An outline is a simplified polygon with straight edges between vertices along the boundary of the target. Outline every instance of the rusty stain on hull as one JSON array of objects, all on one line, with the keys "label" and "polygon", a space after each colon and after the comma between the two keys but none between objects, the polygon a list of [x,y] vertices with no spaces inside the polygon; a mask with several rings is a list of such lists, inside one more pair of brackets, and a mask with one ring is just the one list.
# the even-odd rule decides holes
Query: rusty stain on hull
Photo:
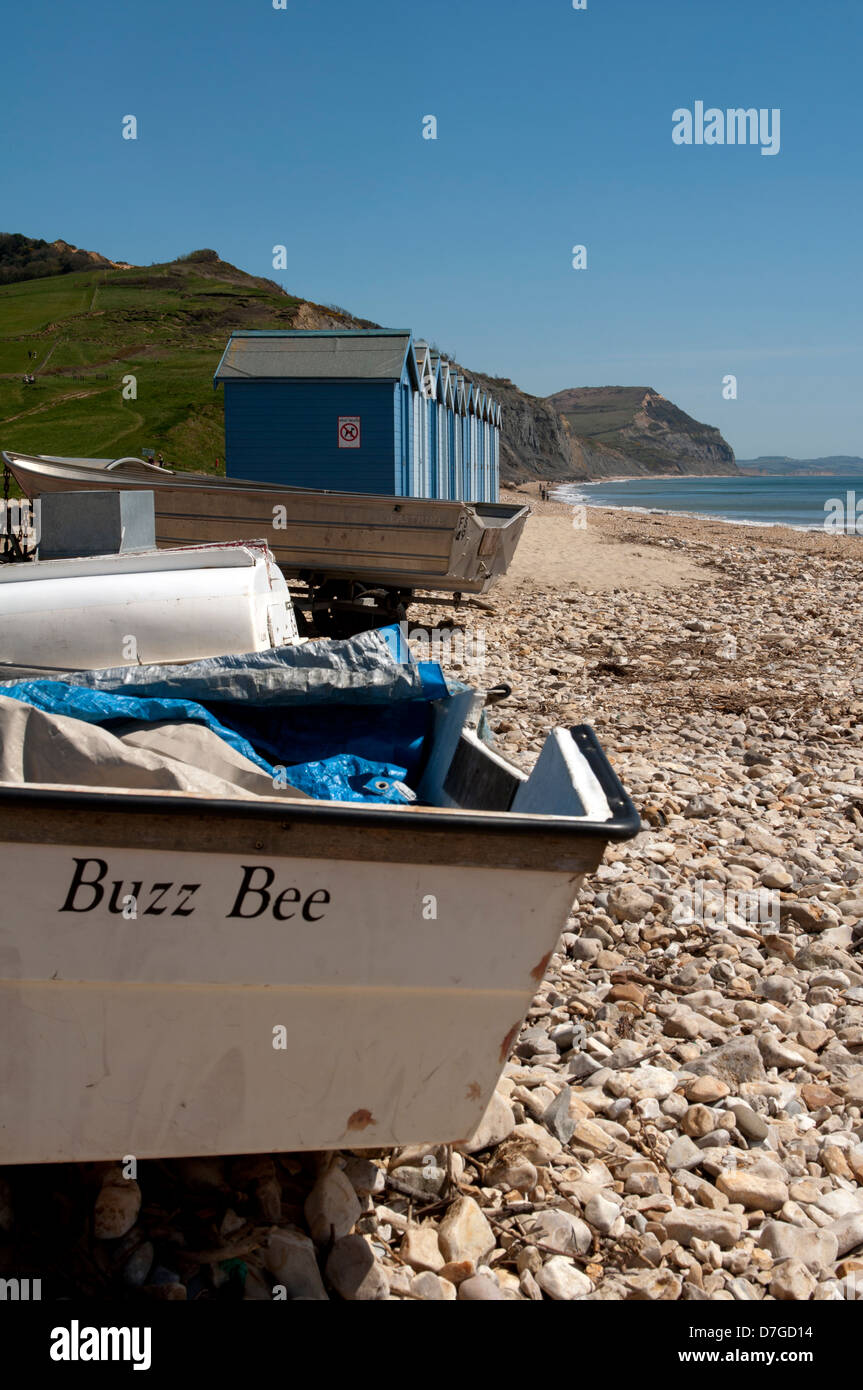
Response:
[{"label": "rusty stain on hull", "polygon": [[530,972],[531,977],[538,985],[542,981],[552,956],[553,952],[549,951]]},{"label": "rusty stain on hull", "polygon": [[502,1064],[506,1062],[508,1058],[514,1042],[520,1030],[521,1024],[521,1019],[508,1031],[501,1044],[499,1054],[499,1060]]},{"label": "rusty stain on hull", "polygon": [[349,1118],[347,1124],[347,1131],[363,1131],[370,1126],[377,1123],[374,1117],[368,1109],[357,1109]]}]

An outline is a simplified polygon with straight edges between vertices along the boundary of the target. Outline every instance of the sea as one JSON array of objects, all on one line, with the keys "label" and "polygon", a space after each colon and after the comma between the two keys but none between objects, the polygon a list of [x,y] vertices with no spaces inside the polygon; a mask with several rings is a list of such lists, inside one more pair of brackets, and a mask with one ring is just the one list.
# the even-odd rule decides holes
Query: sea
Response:
[{"label": "sea", "polygon": [[782,525],[808,530],[863,535],[863,474],[848,476],[809,475],[652,478],[561,485],[553,491],[554,499],[589,506],[611,507],[643,512],[668,512],[763,526]]}]

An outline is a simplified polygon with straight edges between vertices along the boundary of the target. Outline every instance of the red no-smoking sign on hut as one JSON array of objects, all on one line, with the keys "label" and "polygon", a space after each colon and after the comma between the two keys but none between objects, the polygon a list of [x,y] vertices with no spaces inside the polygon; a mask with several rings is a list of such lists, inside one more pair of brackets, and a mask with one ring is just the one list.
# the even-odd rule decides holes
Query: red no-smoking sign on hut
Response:
[{"label": "red no-smoking sign on hut", "polygon": [[339,417],[338,426],[338,448],[361,448],[361,417],[355,416],[349,417]]}]

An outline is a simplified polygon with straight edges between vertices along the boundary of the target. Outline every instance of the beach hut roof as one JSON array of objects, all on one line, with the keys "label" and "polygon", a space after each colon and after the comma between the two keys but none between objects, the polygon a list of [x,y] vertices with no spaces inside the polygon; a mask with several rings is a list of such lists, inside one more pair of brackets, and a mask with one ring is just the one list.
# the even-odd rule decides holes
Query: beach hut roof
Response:
[{"label": "beach hut roof", "polygon": [[400,380],[411,355],[411,333],[407,330],[377,330],[284,331],[280,330],[242,331],[232,334],[215,374],[214,384],[229,380],[256,379],[319,379]]}]

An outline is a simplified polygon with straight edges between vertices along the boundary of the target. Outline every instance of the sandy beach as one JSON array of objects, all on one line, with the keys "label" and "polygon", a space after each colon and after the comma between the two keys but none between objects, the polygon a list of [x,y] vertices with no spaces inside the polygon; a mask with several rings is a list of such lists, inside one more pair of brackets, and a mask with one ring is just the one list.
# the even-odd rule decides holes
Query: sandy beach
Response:
[{"label": "sandy beach", "polygon": [[513,564],[499,591],[528,577],[552,587],[572,582],[588,589],[621,588],[649,589],[675,583],[693,573],[699,562],[710,563],[712,550],[751,546],[829,558],[845,552],[852,561],[860,548],[858,538],[780,526],[747,525],[671,513],[660,514],[590,506],[582,509],[566,503],[540,500],[538,484],[526,484],[516,489],[502,490],[501,500],[528,503],[533,511]]}]

